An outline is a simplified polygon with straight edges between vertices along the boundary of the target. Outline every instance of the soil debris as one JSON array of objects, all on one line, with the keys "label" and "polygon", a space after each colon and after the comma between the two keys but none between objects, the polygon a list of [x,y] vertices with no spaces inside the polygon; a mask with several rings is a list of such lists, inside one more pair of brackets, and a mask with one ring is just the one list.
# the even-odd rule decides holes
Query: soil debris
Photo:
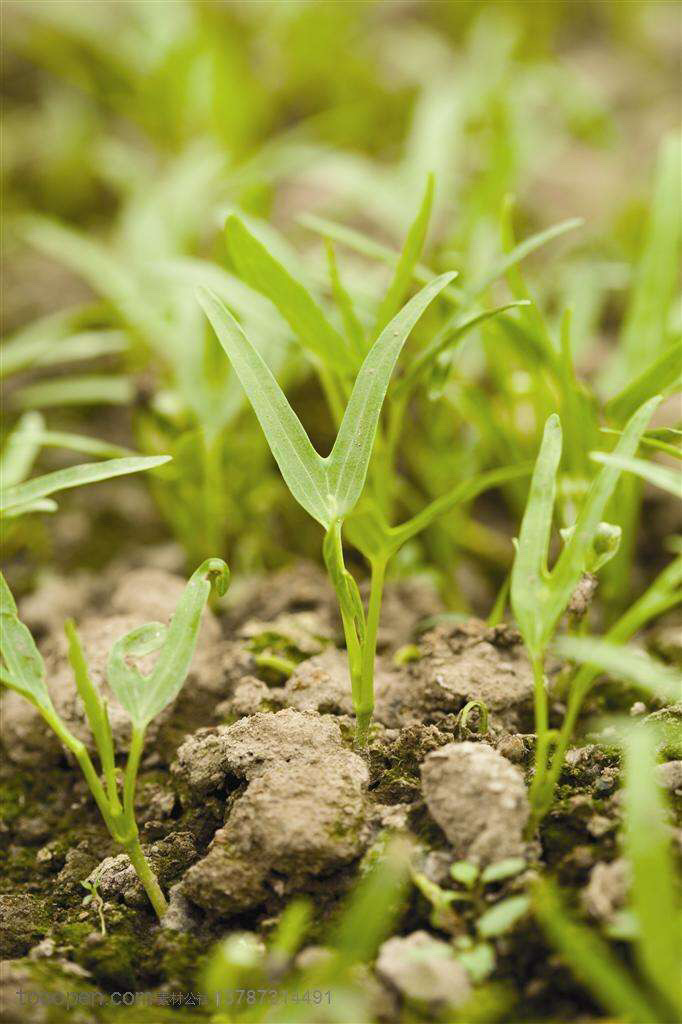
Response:
[{"label": "soil debris", "polygon": [[458,858],[483,866],[503,858],[520,855],[524,852],[523,831],[529,816],[530,808],[522,775],[509,761],[487,744],[466,742],[449,744],[429,754],[422,765],[421,772],[423,794],[430,815],[443,831]]},{"label": "soil debris", "polygon": [[379,976],[389,983],[408,1001],[435,1011],[459,1006],[467,1000],[471,993],[471,986],[465,969],[456,958],[451,945],[435,938],[424,931],[417,931],[407,936],[394,937],[385,942],[380,948],[376,966]]}]

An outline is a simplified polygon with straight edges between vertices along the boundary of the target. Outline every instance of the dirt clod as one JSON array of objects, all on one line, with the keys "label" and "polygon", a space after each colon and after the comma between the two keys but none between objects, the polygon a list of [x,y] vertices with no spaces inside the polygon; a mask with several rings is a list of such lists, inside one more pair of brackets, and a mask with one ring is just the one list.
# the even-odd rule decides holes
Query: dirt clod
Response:
[{"label": "dirt clod", "polygon": [[331,718],[287,709],[276,714],[258,714],[183,745],[173,770],[184,777],[190,791],[195,794],[220,785],[227,773],[249,781],[247,789],[232,803],[225,826],[217,832],[205,858],[188,870],[181,890],[208,913],[226,917],[254,907],[297,886],[305,886],[307,879],[331,872],[358,858],[369,840],[369,818],[365,789],[369,775],[364,761],[342,745],[338,724]]},{"label": "dirt clod", "polygon": [[469,997],[471,990],[467,974],[463,966],[456,959],[451,946],[447,943],[434,938],[424,931],[417,931],[407,936],[391,938],[381,946],[377,962],[377,971],[379,976],[396,988],[406,1000],[426,1006],[433,1010],[459,1006]]},{"label": "dirt clod", "polygon": [[429,754],[422,765],[421,775],[424,798],[431,816],[442,829],[458,858],[482,864],[521,854],[524,850],[523,831],[529,816],[530,808],[522,775],[513,765],[486,743],[450,743]]}]

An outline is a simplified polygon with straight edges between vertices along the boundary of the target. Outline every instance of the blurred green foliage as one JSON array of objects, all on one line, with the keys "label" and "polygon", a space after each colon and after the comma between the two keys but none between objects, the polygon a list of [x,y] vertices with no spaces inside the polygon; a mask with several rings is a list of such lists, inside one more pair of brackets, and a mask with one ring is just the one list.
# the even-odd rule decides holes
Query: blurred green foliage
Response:
[{"label": "blurred green foliage", "polygon": [[[14,466],[12,483],[73,465],[76,451],[96,458],[171,455],[173,459],[141,480],[156,500],[155,539],[177,538],[192,566],[209,555],[225,555],[238,573],[271,568],[297,555],[319,556],[319,533],[287,493],[241,387],[194,297],[196,285],[209,286],[237,319],[275,376],[321,455],[330,451],[348,382],[325,357],[325,340],[340,338],[357,357],[416,289],[445,271],[458,274],[413,331],[389,392],[369,481],[389,531],[477,476],[536,459],[547,417],[559,414],[565,438],[556,473],[556,515],[547,523],[551,562],[559,548],[558,526],[570,532],[590,488],[633,412],[654,395],[679,391],[682,308],[679,298],[680,182],[678,7],[658,0],[554,0],[544,1],[332,0],[4,0],[2,188],[4,193],[2,348],[4,466]],[[603,571],[595,618],[611,642],[622,642],[679,600],[679,562],[666,554],[668,494],[644,493],[642,479],[662,481],[654,460],[679,450],[679,406],[665,400],[621,478],[604,515],[622,543]],[[459,504],[408,541],[393,561],[393,574],[429,573],[452,609],[503,619],[514,547],[528,494],[528,479],[518,475],[487,495]],[[537,896],[537,914],[578,978],[608,1010],[619,1012],[630,986],[596,942],[596,967],[565,953],[577,935],[551,888]],[[109,558],[141,538],[141,489],[106,531],[92,515],[77,543],[79,562]],[[225,219],[233,213],[297,286],[298,311],[254,277],[240,237],[223,238]],[[6,547],[18,562],[67,559],[40,509],[19,519]],[[577,715],[598,671],[588,663],[577,672],[546,788],[552,794]],[[632,765],[651,759],[632,747],[629,759],[628,855],[643,858],[635,841],[647,797],[634,788]],[[347,943],[341,926],[331,962],[347,974],[375,951]],[[643,919],[640,968],[654,985],[656,937]],[[477,1001],[479,1019],[500,1019],[494,999]],[[357,897],[342,922],[361,937]],[[227,951],[213,963],[222,984],[233,968]],[[262,976],[265,953],[250,968]],[[347,1010],[359,996],[349,983]]]}]

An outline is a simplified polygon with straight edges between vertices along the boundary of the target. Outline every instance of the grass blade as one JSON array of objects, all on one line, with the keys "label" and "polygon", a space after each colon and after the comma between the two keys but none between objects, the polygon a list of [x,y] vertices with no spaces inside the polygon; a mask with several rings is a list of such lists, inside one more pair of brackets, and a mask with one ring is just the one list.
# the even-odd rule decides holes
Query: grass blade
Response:
[{"label": "grass blade", "polygon": [[657,394],[668,394],[682,383],[682,344],[678,338],[674,343],[667,347],[661,355],[606,404],[605,411],[608,416],[617,423],[622,423],[645,401]]},{"label": "grass blade", "polygon": [[665,335],[668,313],[676,288],[681,219],[680,180],[682,176],[680,138],[678,134],[671,134],[661,143],[649,223],[636,275],[635,285],[623,332],[622,346],[630,369],[634,371],[649,361],[651,354],[659,352]]},{"label": "grass blade", "polygon": [[461,314],[455,314],[451,323],[446,324],[431,341],[415,358],[409,366],[405,374],[396,387],[396,393],[401,393],[415,386],[419,379],[438,358],[441,354],[463,339],[468,333],[487,320],[512,308],[528,305],[527,300],[518,300],[462,319]]},{"label": "grass blade", "polygon": [[668,492],[679,498],[682,498],[682,473],[677,470],[652,462],[636,458],[628,458],[606,453],[594,452],[589,454],[593,460],[603,465],[609,465],[621,470],[630,472],[659,488]]},{"label": "grass blade", "polygon": [[22,408],[43,408],[67,405],[98,405],[102,404],[129,405],[134,398],[134,388],[131,380],[125,375],[97,375],[93,374],[59,378],[52,380],[40,381],[17,390],[13,396],[14,404]]},{"label": "grass blade", "polygon": [[[593,538],[620,476],[620,469],[614,465],[605,465],[592,483],[572,533],[563,550],[552,573],[552,592],[548,604],[547,639],[564,609],[584,569]],[[623,432],[614,451],[615,456],[631,457],[637,449],[641,437],[651,416],[661,399],[657,395],[644,404],[631,418]]]},{"label": "grass blade", "polygon": [[552,226],[525,239],[516,245],[496,262],[491,269],[474,284],[470,290],[472,296],[479,294],[497,279],[503,276],[529,255],[556,238],[583,225],[584,221],[580,218],[571,218]]},{"label": "grass blade", "polygon": [[32,503],[55,492],[119,476],[152,469],[169,461],[169,456],[156,456],[152,457],[136,457],[108,460],[104,462],[82,464],[41,476],[27,482],[10,487],[0,493],[0,512],[4,512],[17,506]]},{"label": "grass blade", "polygon": [[244,281],[270,300],[298,337],[305,349],[313,354],[324,365],[346,374],[354,369],[354,361],[342,337],[330,323],[320,308],[303,285],[293,277],[250,232],[238,217],[232,215],[227,219],[225,229],[228,248],[233,264]]},{"label": "grass blade", "polygon": [[431,301],[448,285],[454,275],[450,273],[440,276],[413,297],[385,328],[366,356],[355,383],[332,451],[327,460],[330,493],[334,499],[335,516],[344,516],[354,507],[363,488],[381,409],[392,372],[405,341],[415,324]]},{"label": "grass blade", "polygon": [[326,529],[331,522],[328,500],[327,479],[323,461],[313,447],[302,425],[268,367],[227,308],[214,293],[204,287],[197,290],[197,296],[251,403],[284,479],[293,496],[306,511]]},{"label": "grass blade", "polygon": [[562,432],[559,417],[554,413],[546,422],[541,446],[534,469],[529,496],[521,526],[511,580],[510,598],[513,611],[531,653],[536,656],[541,652],[547,630],[542,611],[548,588],[547,573],[547,561],[556,492],[556,477],[561,457],[562,443]]},{"label": "grass blade", "polygon": [[641,649],[627,647],[605,640],[588,637],[567,637],[558,639],[554,647],[560,655],[623,679],[640,688],[649,695],[666,702],[679,700],[682,695],[682,674],[676,669],[653,658]]},{"label": "grass blade", "polygon": [[639,934],[636,943],[637,958],[643,973],[676,1011],[671,1019],[682,1019],[682,987],[680,983],[680,954],[682,950],[682,908],[679,904],[672,858],[671,839],[668,816],[661,789],[655,780],[656,754],[656,738],[650,731],[628,723],[624,737],[625,768],[624,803],[624,830],[625,850],[632,868],[632,908],[639,925]]},{"label": "grass blade", "polygon": [[4,488],[15,485],[23,481],[29,474],[42,445],[41,435],[44,429],[44,420],[40,412],[30,411],[23,414],[7,439],[0,460],[0,479]]},{"label": "grass blade", "polygon": [[345,288],[342,282],[333,246],[330,241],[326,239],[326,247],[331,288],[337,305],[341,313],[347,337],[352,345],[358,360],[362,359],[366,351],[366,340],[362,325],[356,314],[351,297]]},{"label": "grass blade", "polygon": [[543,930],[578,980],[582,982],[603,1007],[619,1019],[634,1024],[665,1024],[664,1020],[606,943],[595,931],[576,921],[567,913],[556,889],[549,881],[536,882],[533,897],[533,903],[535,914]]}]

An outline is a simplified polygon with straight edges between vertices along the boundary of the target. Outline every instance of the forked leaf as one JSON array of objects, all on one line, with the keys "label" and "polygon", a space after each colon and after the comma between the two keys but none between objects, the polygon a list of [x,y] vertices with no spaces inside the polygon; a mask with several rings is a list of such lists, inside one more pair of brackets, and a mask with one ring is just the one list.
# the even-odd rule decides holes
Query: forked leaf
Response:
[{"label": "forked leaf", "polygon": [[593,460],[603,465],[609,465],[624,471],[630,472],[659,488],[668,492],[677,497],[682,499],[682,473],[669,467],[637,458],[628,458],[606,453],[593,452],[589,454]]},{"label": "forked leaf", "polygon": [[562,444],[561,424],[558,416],[554,413],[546,422],[541,446],[535,466],[526,507],[517,544],[517,551],[512,571],[510,597],[513,611],[526,642],[533,655],[537,655],[541,651],[543,634],[542,607],[548,590],[547,561],[556,490],[556,476],[561,456]]},{"label": "forked leaf", "polygon": [[227,218],[225,229],[228,248],[232,261],[240,276],[246,283],[271,301],[299,338],[303,346],[320,360],[322,364],[345,374],[353,371],[355,363],[342,337],[329,322],[323,312],[309,293],[248,229],[236,215]]},{"label": "forked leaf", "polygon": [[110,652],[107,665],[107,678],[111,689],[136,727],[144,727],[147,721],[146,708],[146,700],[153,673],[148,676],[144,675],[138,668],[128,661],[133,658],[142,658],[159,650],[165,641],[168,628],[161,623],[153,622],[136,628],[117,641],[113,646]]},{"label": "forked leaf", "polygon": [[270,370],[229,311],[215,294],[203,288],[199,290],[198,297],[249,398],[283,477],[293,496],[306,511],[326,529],[337,519],[347,514],[357,502],[364,484],[381,408],[392,372],[400,352],[412,328],[426,307],[453,277],[446,273],[422,289],[387,326],[366,356],[354,385],[332,452],[324,459],[315,451],[304,429]]},{"label": "forked leaf", "polygon": [[401,350],[415,324],[431,301],[450,283],[455,274],[449,273],[442,275],[422,289],[404,307],[385,328],[366,356],[356,380],[332,451],[326,460],[330,492],[333,502],[333,518],[342,517],[352,510],[360,496],[364,485],[381,409],[391,376]]},{"label": "forked leaf", "polygon": [[55,492],[83,485],[154,468],[169,461],[169,456],[140,457],[142,456],[108,460],[103,462],[82,464],[53,472],[5,489],[0,492],[0,513],[8,514],[19,506],[31,505],[43,498]]},{"label": "forked leaf", "polygon": [[[229,580],[229,569],[222,560],[214,558],[204,561],[188,581],[168,628],[158,623],[151,623],[132,631],[114,645],[110,654],[107,667],[107,677],[112,690],[128,713],[135,727],[141,730],[170,703],[174,700],[184,683],[196,645],[201,616],[213,583],[220,595],[226,591]],[[142,656],[160,649],[160,654],[153,669],[147,677],[126,661],[129,656]]]}]

